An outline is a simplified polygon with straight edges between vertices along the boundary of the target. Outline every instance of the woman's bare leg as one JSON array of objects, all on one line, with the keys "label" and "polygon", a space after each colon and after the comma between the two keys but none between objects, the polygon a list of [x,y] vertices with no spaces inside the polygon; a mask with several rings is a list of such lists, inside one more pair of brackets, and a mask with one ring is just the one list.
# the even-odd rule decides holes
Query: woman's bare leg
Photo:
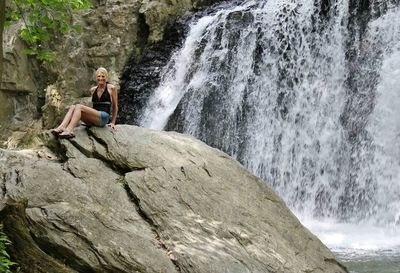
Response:
[{"label": "woman's bare leg", "polygon": [[68,133],[72,133],[79,122],[81,120],[87,124],[90,125],[99,125],[100,123],[100,112],[90,107],[79,104],[76,104],[73,113],[69,123],[65,129]]},{"label": "woman's bare leg", "polygon": [[73,113],[75,109],[75,105],[71,105],[69,109],[62,122],[59,127],[60,127],[65,129],[68,125],[72,117]]},{"label": "woman's bare leg", "polygon": [[70,122],[71,119],[75,108],[75,105],[71,105],[69,109],[62,122],[59,126],[54,129],[55,130],[59,133],[63,132]]}]

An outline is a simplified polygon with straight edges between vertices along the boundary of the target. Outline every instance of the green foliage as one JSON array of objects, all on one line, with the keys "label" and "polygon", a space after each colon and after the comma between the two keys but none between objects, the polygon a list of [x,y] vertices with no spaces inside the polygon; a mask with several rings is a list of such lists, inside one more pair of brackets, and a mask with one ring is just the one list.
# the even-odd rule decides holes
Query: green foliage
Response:
[{"label": "green foliage", "polygon": [[127,182],[124,176],[122,176],[118,177],[115,181],[115,183],[120,184],[124,186],[127,185]]},{"label": "green foliage", "polygon": [[22,19],[25,25],[25,27],[21,30],[20,35],[23,40],[27,42],[30,48],[25,53],[36,56],[40,60],[51,61],[55,59],[55,55],[45,44],[53,39],[55,34],[62,34],[68,32],[69,30],[76,31],[80,30],[79,26],[73,25],[72,18],[72,11],[86,9],[87,9],[93,6],[89,0],[11,0],[12,4],[7,8],[6,15],[6,25],[9,25],[11,21],[14,21]]},{"label": "green foliage", "polygon": [[16,265],[16,263],[12,262],[9,255],[6,251],[6,246],[11,244],[10,240],[7,237],[4,233],[2,229],[3,228],[1,224],[0,227],[0,272],[3,273],[11,273],[11,267],[14,265]]}]

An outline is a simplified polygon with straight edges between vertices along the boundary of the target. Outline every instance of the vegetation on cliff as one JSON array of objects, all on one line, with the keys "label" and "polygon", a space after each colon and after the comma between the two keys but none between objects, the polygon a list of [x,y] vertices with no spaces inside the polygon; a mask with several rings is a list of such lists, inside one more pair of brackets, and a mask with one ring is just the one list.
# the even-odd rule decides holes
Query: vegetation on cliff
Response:
[{"label": "vegetation on cliff", "polygon": [[[72,11],[75,10],[86,9],[92,6],[90,0],[71,0],[67,1],[61,0],[11,0],[11,3],[6,8],[5,1],[1,1],[0,8],[0,38],[3,42],[3,30],[5,26],[9,25],[11,21],[23,20],[25,27],[21,29],[20,36],[29,46],[26,52],[27,54],[34,55],[40,60],[50,60],[54,59],[54,55],[45,44],[57,33],[64,33],[70,30],[79,30],[79,26],[71,25]],[[2,77],[3,59],[0,57],[0,80]],[[1,44],[0,54],[3,49]]]},{"label": "vegetation on cliff", "polygon": [[45,43],[52,39],[56,33],[64,33],[71,29],[74,30],[80,30],[79,26],[72,24],[72,11],[77,10],[90,8],[92,6],[89,0],[71,0],[67,1],[61,0],[48,0],[44,1],[40,0],[12,0],[12,5],[5,10],[6,22],[6,26],[12,21],[23,20],[25,26],[21,29],[20,36],[30,46],[26,53],[29,54],[34,55],[41,60],[51,60],[54,58],[54,54],[48,49]]},{"label": "vegetation on cliff", "polygon": [[3,227],[0,223],[0,272],[3,273],[11,273],[11,267],[16,264],[10,260],[10,256],[9,255],[6,251],[6,246],[11,244],[11,242],[3,231]]}]

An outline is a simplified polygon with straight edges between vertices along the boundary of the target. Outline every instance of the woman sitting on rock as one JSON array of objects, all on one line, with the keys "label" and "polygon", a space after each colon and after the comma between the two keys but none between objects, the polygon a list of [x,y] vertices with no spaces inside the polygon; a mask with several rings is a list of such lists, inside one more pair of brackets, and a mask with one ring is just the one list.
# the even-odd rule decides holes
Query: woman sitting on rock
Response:
[{"label": "woman sitting on rock", "polygon": [[[60,138],[67,139],[74,137],[74,129],[81,120],[86,124],[102,127],[107,125],[115,130],[115,126],[118,109],[118,101],[116,89],[114,85],[107,83],[108,72],[105,68],[101,67],[96,70],[96,76],[97,86],[91,88],[93,108],[84,105],[78,104],[70,106],[69,110],[65,116],[61,124],[56,128],[51,130],[52,133]],[[112,109],[111,122],[107,123],[110,121],[111,107]]]}]

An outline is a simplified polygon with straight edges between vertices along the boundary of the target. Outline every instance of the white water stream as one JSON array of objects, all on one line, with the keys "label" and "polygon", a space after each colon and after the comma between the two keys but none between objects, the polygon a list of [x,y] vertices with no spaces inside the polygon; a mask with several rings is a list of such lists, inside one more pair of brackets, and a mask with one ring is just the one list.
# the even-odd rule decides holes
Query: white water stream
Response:
[{"label": "white water stream", "polygon": [[[226,151],[267,182],[281,195],[302,221],[332,249],[341,253],[370,253],[389,250],[399,254],[400,237],[400,8],[390,6],[386,14],[369,22],[360,40],[354,39],[352,46],[360,57],[353,59],[347,57],[350,36],[362,33],[356,28],[352,34],[347,28],[349,20],[348,0],[333,0],[326,16],[322,16],[318,1],[270,0],[266,1],[248,1],[239,6],[226,8],[193,22],[185,43],[166,66],[159,86],[151,97],[141,119],[142,126],[158,129],[168,127],[196,136],[211,145]],[[371,1],[380,12],[380,1]]]}]

